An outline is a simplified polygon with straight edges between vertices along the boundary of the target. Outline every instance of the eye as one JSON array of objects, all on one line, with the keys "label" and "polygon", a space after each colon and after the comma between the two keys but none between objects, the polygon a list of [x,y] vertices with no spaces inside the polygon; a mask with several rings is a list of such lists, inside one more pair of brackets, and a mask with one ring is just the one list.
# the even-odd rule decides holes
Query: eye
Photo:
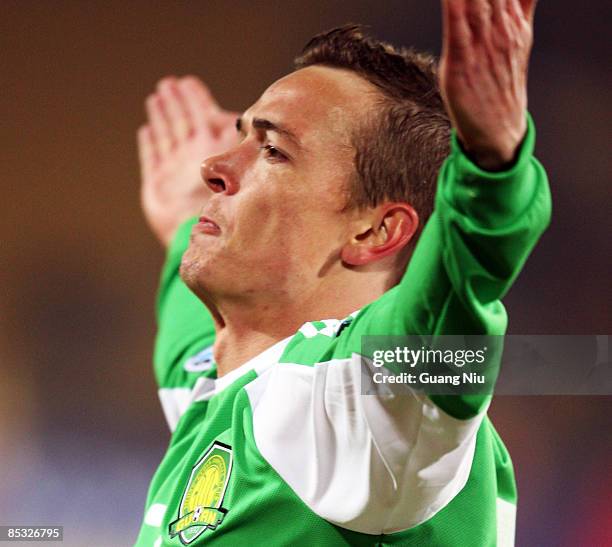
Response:
[{"label": "eye", "polygon": [[272,160],[279,161],[286,161],[288,158],[281,152],[275,147],[269,144],[260,147],[261,150],[263,150],[266,157]]}]

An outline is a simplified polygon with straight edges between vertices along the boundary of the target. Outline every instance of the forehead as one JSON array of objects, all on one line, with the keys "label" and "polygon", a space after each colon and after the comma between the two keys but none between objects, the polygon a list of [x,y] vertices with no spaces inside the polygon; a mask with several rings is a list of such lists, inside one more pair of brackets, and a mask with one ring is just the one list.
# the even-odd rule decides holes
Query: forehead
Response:
[{"label": "forehead", "polygon": [[349,70],[316,65],[293,72],[272,84],[245,114],[245,118],[254,117],[263,118],[287,126],[305,145],[325,143],[328,139],[348,144],[350,132],[362,114],[374,106],[378,92],[375,87],[357,74]]}]

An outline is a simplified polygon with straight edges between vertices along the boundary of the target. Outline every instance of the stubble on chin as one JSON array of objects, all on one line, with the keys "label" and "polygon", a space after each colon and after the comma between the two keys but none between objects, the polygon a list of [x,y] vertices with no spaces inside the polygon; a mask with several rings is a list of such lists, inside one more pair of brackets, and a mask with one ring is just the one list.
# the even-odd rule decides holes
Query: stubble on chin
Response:
[{"label": "stubble on chin", "polygon": [[183,255],[179,270],[179,275],[188,288],[197,293],[199,273],[201,273],[202,265],[200,260],[193,248],[190,246]]}]

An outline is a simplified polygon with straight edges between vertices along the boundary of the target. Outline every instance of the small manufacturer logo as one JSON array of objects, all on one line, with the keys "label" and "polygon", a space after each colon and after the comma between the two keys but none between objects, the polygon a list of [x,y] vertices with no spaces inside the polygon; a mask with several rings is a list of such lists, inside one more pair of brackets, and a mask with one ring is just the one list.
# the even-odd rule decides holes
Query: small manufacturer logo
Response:
[{"label": "small manufacturer logo", "polygon": [[232,451],[231,447],[222,443],[215,441],[198,462],[194,465],[179,508],[178,519],[169,524],[169,532],[171,539],[178,535],[183,545],[188,545],[208,529],[214,530],[221,524],[228,510],[222,507],[223,500],[229,481],[232,469]]},{"label": "small manufacturer logo", "polygon": [[213,349],[212,345],[201,351],[197,354],[186,360],[184,364],[184,369],[188,372],[203,372],[209,370],[212,366],[214,362]]}]

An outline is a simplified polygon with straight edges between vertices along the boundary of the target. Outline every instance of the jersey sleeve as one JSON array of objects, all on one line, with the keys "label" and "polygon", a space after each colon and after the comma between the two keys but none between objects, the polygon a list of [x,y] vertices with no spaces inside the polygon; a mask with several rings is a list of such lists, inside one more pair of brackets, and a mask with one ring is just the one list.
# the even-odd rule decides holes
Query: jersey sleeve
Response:
[{"label": "jersey sleeve", "polygon": [[191,389],[199,377],[211,373],[212,355],[207,357],[206,352],[211,353],[210,349],[214,343],[215,333],[212,317],[206,307],[185,285],[179,275],[179,269],[183,253],[187,248],[192,227],[197,220],[191,219],[180,226],[169,248],[162,272],[156,305],[157,331],[154,352],[154,372],[164,413],[172,430],[181,414],[185,411]]}]

